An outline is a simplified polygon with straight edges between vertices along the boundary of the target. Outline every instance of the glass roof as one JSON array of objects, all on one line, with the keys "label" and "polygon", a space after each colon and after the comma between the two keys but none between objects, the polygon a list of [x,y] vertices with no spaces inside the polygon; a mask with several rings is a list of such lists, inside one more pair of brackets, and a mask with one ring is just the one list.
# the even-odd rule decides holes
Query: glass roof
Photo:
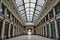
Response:
[{"label": "glass roof", "polygon": [[20,16],[21,14],[22,19],[24,22],[25,23],[35,23],[37,20],[40,14],[40,12],[42,8],[44,5],[45,1],[43,0],[15,0],[16,6],[17,4],[17,8],[19,11]]}]

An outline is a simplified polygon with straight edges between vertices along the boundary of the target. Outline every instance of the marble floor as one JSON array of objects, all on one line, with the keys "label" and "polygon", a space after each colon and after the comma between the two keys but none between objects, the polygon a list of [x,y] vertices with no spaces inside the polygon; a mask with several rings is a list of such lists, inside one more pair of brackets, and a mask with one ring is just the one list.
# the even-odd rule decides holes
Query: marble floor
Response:
[{"label": "marble floor", "polygon": [[21,36],[13,38],[7,39],[8,40],[54,40],[52,39],[51,39],[44,37],[39,36],[35,35],[24,35],[22,36]]}]

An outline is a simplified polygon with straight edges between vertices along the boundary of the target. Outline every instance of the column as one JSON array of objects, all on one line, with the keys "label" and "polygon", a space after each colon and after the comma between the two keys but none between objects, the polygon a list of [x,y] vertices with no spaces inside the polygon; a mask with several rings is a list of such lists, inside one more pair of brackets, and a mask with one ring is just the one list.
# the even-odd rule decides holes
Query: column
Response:
[{"label": "column", "polygon": [[3,20],[2,29],[1,36],[2,40],[4,39],[4,30],[5,24],[5,20]]},{"label": "column", "polygon": [[14,24],[13,27],[13,31],[12,35],[14,38]]},{"label": "column", "polygon": [[11,23],[10,21],[9,26],[8,36],[10,39],[10,31],[11,27]]},{"label": "column", "polygon": [[50,38],[52,38],[51,29],[51,25],[49,21],[49,26]]},{"label": "column", "polygon": [[55,21],[54,19],[55,23],[56,34],[56,38],[59,39],[58,30],[58,28],[56,18],[55,8],[53,8],[54,17]]},{"label": "column", "polygon": [[45,28],[46,36],[47,38],[47,28],[45,23]]},{"label": "column", "polygon": [[[5,23],[5,19],[4,17],[2,27],[1,37],[3,40],[4,36],[4,31]],[[6,16],[7,8],[6,9],[5,7],[4,16]]]}]

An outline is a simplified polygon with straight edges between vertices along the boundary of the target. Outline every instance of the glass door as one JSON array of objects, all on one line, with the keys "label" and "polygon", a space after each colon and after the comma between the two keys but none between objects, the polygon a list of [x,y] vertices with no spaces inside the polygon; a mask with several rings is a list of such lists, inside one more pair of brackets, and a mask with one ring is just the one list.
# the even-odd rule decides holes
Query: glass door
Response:
[{"label": "glass door", "polygon": [[59,37],[60,35],[60,19],[57,20],[58,27]]},{"label": "glass door", "polygon": [[4,34],[4,38],[8,39],[9,38],[8,35],[9,27],[9,23],[7,22],[5,22],[5,27]]},{"label": "glass door", "polygon": [[56,33],[55,26],[54,22],[51,23],[51,27],[52,35],[53,39],[56,39]]}]

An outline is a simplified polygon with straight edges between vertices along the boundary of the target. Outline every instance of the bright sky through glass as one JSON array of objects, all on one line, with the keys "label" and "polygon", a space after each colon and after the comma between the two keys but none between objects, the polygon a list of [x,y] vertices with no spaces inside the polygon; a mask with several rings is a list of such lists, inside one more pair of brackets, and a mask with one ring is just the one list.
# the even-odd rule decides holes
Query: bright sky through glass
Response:
[{"label": "bright sky through glass", "polygon": [[46,2],[43,0],[17,0],[15,1],[17,6],[17,7],[19,11],[19,15],[20,14],[22,18],[25,23],[34,22],[32,23],[36,22],[36,21],[38,18],[40,14],[40,12],[42,8],[44,5],[42,5]]}]

